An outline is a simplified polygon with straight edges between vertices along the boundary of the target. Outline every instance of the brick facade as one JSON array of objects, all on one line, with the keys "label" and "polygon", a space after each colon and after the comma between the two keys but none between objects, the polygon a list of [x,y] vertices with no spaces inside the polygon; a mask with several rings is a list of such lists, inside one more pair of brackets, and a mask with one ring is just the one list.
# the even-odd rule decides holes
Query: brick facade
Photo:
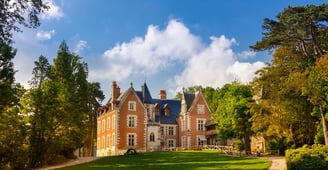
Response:
[{"label": "brick facade", "polygon": [[97,156],[119,155],[125,153],[129,148],[133,148],[140,152],[159,150],[167,150],[179,148],[185,149],[189,149],[208,143],[205,134],[205,123],[209,121],[211,116],[210,110],[202,93],[198,92],[194,94],[187,93],[183,91],[182,100],[174,100],[166,99],[166,91],[161,89],[159,99],[153,99],[150,94],[146,83],[142,86],[141,91],[136,91],[132,85],[129,89],[122,93],[115,81],[112,84],[112,95],[107,104],[98,110],[97,127]]}]

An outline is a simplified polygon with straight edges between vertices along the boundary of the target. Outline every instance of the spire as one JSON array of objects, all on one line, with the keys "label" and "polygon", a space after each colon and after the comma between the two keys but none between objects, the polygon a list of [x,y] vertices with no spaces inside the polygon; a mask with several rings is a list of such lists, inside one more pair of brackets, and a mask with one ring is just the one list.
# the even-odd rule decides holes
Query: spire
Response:
[{"label": "spire", "polygon": [[152,97],[147,86],[146,81],[142,87],[142,92],[143,102],[146,103],[151,103],[152,101]]}]

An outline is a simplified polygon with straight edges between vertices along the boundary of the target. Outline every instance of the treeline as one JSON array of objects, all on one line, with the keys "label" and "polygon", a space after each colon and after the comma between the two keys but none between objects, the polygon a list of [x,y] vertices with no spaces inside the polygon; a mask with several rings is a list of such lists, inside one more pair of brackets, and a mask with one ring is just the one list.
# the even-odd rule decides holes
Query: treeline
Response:
[{"label": "treeline", "polygon": [[47,59],[42,54],[36,62],[33,71],[33,78],[30,82],[31,88],[27,90],[20,86],[13,83],[12,92],[9,96],[2,96],[7,99],[16,98],[11,103],[1,109],[1,113],[2,119],[0,120],[1,132],[0,141],[1,169],[21,169],[37,167],[44,165],[57,163],[75,157],[73,153],[80,147],[81,156],[92,156],[96,135],[96,120],[97,116],[96,109],[99,107],[104,96],[99,83],[92,83],[87,81],[87,67],[86,63],[82,62],[79,56],[70,52],[65,42],[62,42],[58,51],[57,55],[54,59],[54,64],[50,65]]},{"label": "treeline", "polygon": [[225,139],[232,137],[241,139],[245,144],[245,149],[247,153],[249,148],[247,138],[250,134],[253,135],[263,136],[267,142],[267,149],[272,150],[279,150],[283,154],[286,148],[296,148],[308,144],[310,145],[315,143],[328,145],[327,124],[328,96],[328,4],[317,5],[311,5],[285,8],[282,12],[277,15],[277,20],[268,19],[264,19],[263,28],[264,30],[262,39],[250,48],[257,51],[269,50],[272,54],[272,62],[256,72],[257,77],[247,85],[236,82],[231,83],[216,89],[209,87],[203,88],[198,86],[189,88],[188,90],[202,89],[205,96],[213,113],[212,120],[217,124],[218,134],[220,138]]},{"label": "treeline", "polygon": [[33,168],[62,161],[74,157],[73,152],[79,148],[85,156],[92,156],[96,135],[96,111],[104,97],[103,93],[100,88],[100,83],[87,82],[88,71],[87,64],[83,62],[81,57],[75,54],[70,52],[65,42],[61,43],[57,55],[54,59],[53,65],[49,64],[48,59],[41,55],[38,60],[34,62],[35,66],[32,72],[33,78],[30,82],[31,88],[27,90],[19,84],[15,82],[15,72],[12,61],[17,53],[13,46],[12,34],[16,31],[20,31],[20,26],[24,26],[34,28],[40,25],[38,15],[49,7],[39,0],[30,0],[28,1],[19,1],[12,3],[8,1],[4,1],[0,3],[0,104],[0,169],[26,169]]}]

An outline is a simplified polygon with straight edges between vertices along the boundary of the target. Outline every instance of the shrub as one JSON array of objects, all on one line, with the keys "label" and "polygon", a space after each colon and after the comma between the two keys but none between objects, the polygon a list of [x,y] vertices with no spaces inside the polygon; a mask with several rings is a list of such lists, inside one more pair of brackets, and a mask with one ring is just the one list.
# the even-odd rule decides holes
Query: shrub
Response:
[{"label": "shrub", "polygon": [[306,145],[304,147],[296,149],[291,149],[286,151],[286,159],[287,169],[290,170],[305,170],[305,169],[309,170],[313,169],[314,170],[319,170],[328,169],[328,146],[317,145],[313,145],[312,147]]}]

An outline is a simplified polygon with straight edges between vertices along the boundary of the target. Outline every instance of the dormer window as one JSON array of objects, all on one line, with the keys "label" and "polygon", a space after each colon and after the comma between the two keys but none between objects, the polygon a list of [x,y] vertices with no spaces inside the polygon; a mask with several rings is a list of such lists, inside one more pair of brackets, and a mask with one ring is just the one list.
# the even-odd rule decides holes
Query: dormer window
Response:
[{"label": "dormer window", "polygon": [[136,102],[134,101],[129,101],[128,104],[128,110],[131,111],[136,111]]},{"label": "dormer window", "polygon": [[160,111],[159,104],[157,102],[155,105],[155,115],[158,116],[160,115]]},{"label": "dormer window", "polygon": [[170,108],[168,104],[165,104],[164,107],[164,112],[165,116],[170,116]]}]

